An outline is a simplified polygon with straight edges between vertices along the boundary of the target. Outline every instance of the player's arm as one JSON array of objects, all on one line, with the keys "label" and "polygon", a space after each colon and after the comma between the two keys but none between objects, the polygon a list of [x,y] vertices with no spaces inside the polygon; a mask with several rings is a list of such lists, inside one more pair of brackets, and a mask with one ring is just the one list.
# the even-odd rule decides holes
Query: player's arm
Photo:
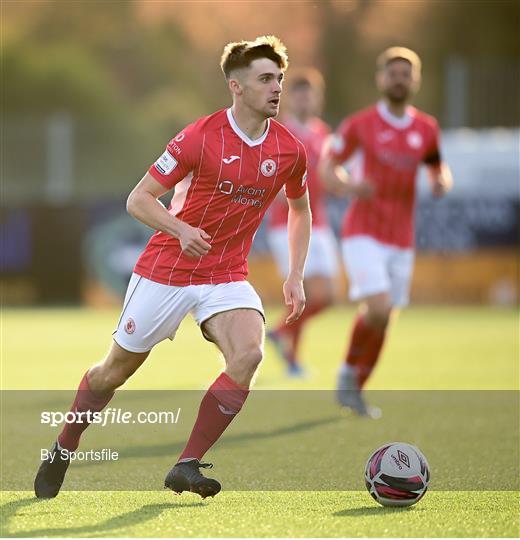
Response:
[{"label": "player's arm", "polygon": [[304,268],[309,246],[311,231],[311,224],[312,220],[309,202],[308,192],[306,190],[303,196],[295,199],[288,198],[289,211],[288,212],[288,237],[289,259],[289,272],[286,280],[283,286],[283,291],[286,305],[292,305],[292,310],[287,318],[286,322],[290,323],[298,319],[301,315],[305,307],[305,295],[303,286],[304,272]]},{"label": "player's arm", "polygon": [[127,212],[138,220],[152,228],[160,231],[179,239],[183,252],[187,255],[194,257],[200,257],[206,254],[211,247],[207,241],[211,237],[201,229],[193,227],[171,215],[158,199],[170,190],[163,185],[148,172],[131,192],[127,200]]},{"label": "player's arm", "polygon": [[451,172],[447,164],[442,161],[440,149],[440,130],[438,124],[435,122],[432,127],[432,136],[430,144],[423,159],[423,163],[427,166],[430,183],[433,196],[439,198],[443,196],[451,190],[453,185],[453,180]]},{"label": "player's arm", "polygon": [[340,125],[337,132],[328,138],[324,145],[322,152],[318,170],[320,178],[326,190],[337,197],[345,197],[370,198],[374,191],[374,187],[372,183],[365,179],[360,181],[355,181],[348,173],[342,165],[352,154],[359,145],[355,130],[355,126],[348,119]]}]

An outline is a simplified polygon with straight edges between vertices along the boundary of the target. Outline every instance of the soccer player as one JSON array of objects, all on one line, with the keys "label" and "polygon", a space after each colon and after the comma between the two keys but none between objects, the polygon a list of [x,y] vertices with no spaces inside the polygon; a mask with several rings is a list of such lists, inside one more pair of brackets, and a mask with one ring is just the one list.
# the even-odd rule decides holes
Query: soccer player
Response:
[{"label": "soccer player", "polygon": [[[334,278],[338,271],[336,241],[328,223],[322,185],[317,173],[317,168],[323,144],[330,133],[330,127],[319,118],[323,102],[324,86],[323,78],[318,71],[308,68],[292,72],[286,83],[286,113],[282,114],[282,123],[305,145],[308,162],[308,175],[307,180],[312,218],[312,233],[306,266],[304,285],[306,297],[306,308],[299,320],[287,323],[284,315],[276,327],[267,334],[285,361],[289,376],[302,376],[304,371],[298,359],[298,348],[304,327],[307,321],[319,313],[332,303],[334,288]],[[289,272],[289,260],[287,248],[288,232],[287,227],[288,211],[287,198],[278,196],[268,212],[268,241],[280,273],[284,279]]]},{"label": "soccer player", "polygon": [[[331,139],[320,165],[320,170],[325,183],[331,189],[351,197],[352,202],[346,213],[342,230],[342,248],[344,261],[350,284],[350,299],[361,304],[352,330],[348,352],[339,374],[337,394],[340,403],[362,415],[370,415],[375,411],[366,405],[361,392],[380,355],[391,314],[399,307],[407,305],[414,258],[415,177],[418,166],[423,162],[428,168],[432,192],[435,197],[441,197],[451,188],[452,180],[448,167],[442,162],[439,145],[439,129],[435,119],[411,106],[409,102],[419,87],[421,79],[421,62],[416,53],[404,47],[392,47],[383,52],[377,60],[377,84],[383,98],[378,103],[345,119]],[[350,176],[340,165],[355,155],[355,165]]]},{"label": "soccer player", "polygon": [[[251,42],[229,43],[224,50],[220,63],[234,102],[232,106],[190,124],[170,141],[165,150],[130,194],[127,204],[129,214],[156,230],[137,262],[130,281],[111,348],[105,360],[89,369],[82,379],[71,410],[76,414],[100,411],[107,405],[116,390],[140,367],[156,344],[168,338],[173,339],[180,322],[189,312],[196,319],[205,338],[215,343],[225,358],[225,369],[210,387],[202,400],[196,421],[186,446],[165,479],[165,486],[175,492],[192,491],[204,497],[216,495],[222,487],[218,481],[203,476],[198,469],[211,466],[200,461],[241,409],[248,395],[251,381],[263,356],[264,320],[262,302],[247,280],[247,256],[255,233],[268,207],[280,189],[284,186],[289,206],[288,244],[290,267],[283,289],[286,302],[292,306],[287,322],[297,320],[304,308],[303,271],[310,237],[311,219],[307,192],[305,148],[287,129],[273,119],[278,114],[283,77],[288,64],[285,46],[275,36],[262,36]],[[42,462],[35,480],[36,497],[55,497],[59,491],[70,460],[62,458],[62,449],[75,450],[88,423],[75,422],[65,425],[52,449],[50,458]],[[157,199],[173,188],[175,192],[168,210]]]}]

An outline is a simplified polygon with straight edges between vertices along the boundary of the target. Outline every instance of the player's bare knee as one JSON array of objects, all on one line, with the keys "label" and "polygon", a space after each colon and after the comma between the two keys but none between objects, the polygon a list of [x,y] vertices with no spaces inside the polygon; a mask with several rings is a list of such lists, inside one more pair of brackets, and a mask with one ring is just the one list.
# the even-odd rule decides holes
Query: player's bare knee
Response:
[{"label": "player's bare knee", "polygon": [[88,379],[90,388],[95,392],[103,393],[112,392],[126,382],[127,378],[122,371],[115,366],[104,362],[95,366],[89,370]]},{"label": "player's bare knee", "polygon": [[112,392],[124,384],[145,360],[149,353],[132,353],[119,347],[113,347],[108,354],[105,360],[92,368],[89,372],[89,383],[92,390],[102,392]]},{"label": "player's bare knee", "polygon": [[314,305],[320,306],[324,308],[330,306],[333,301],[333,293],[325,290],[321,291],[317,291],[312,293],[312,295],[307,295],[307,307]]},{"label": "player's bare knee", "polygon": [[229,359],[228,364],[233,370],[241,373],[247,376],[252,376],[263,359],[263,349],[258,345],[251,345],[246,347],[245,347],[235,353],[232,358]]},{"label": "player's bare knee", "polygon": [[334,300],[334,293],[332,284],[328,279],[322,278],[309,278],[305,288],[307,299],[307,307],[312,304],[321,306],[325,308],[331,305]]},{"label": "player's bare knee", "polygon": [[113,366],[105,375],[104,382],[105,386],[109,389],[114,390],[120,387],[127,381],[131,374],[124,366]]},{"label": "player's bare knee", "polygon": [[365,315],[365,319],[367,323],[374,327],[379,328],[383,330],[387,327],[390,318],[391,308],[383,306],[375,309],[373,308],[368,310]]},{"label": "player's bare knee", "polygon": [[249,347],[243,352],[242,361],[243,365],[247,367],[254,372],[256,370],[263,359],[263,352],[260,346],[255,345]]}]

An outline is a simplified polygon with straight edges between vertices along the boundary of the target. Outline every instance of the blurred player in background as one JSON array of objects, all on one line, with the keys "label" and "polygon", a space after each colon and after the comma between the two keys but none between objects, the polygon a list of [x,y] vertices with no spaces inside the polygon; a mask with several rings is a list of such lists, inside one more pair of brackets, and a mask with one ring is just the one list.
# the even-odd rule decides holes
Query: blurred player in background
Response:
[{"label": "blurred player in background", "polygon": [[[193,430],[184,450],[166,477],[164,486],[176,492],[191,491],[203,497],[213,496],[222,489],[218,481],[201,475],[199,468],[211,465],[200,463],[201,458],[219,438],[244,404],[254,375],[263,356],[264,318],[261,300],[247,280],[247,256],[255,234],[267,209],[278,192],[284,187],[289,207],[288,230],[289,272],[283,287],[286,303],[292,306],[286,322],[297,320],[304,308],[303,272],[311,230],[311,217],[307,192],[305,147],[287,129],[273,119],[278,114],[283,77],[288,64],[285,46],[274,36],[264,36],[253,42],[230,43],[224,49],[221,66],[233,98],[233,106],[200,119],[187,127],[171,140],[164,152],[130,194],[127,205],[130,215],[156,230],[135,266],[111,348],[105,360],[89,369],[82,379],[71,412],[82,417],[64,427],[47,459],[42,462],[35,480],[35,492],[38,497],[53,497],[58,494],[70,461],[65,450],[76,451],[82,432],[89,426],[88,413],[100,411],[108,404],[117,389],[142,365],[155,345],[168,338],[173,339],[181,321],[190,313],[198,323],[205,338],[215,343],[225,357],[225,368],[203,397]],[[158,199],[175,186],[175,192],[167,211]]]},{"label": "blurred player in background", "polygon": [[[306,295],[306,309],[298,320],[287,324],[285,315],[275,328],[267,334],[285,361],[289,376],[300,376],[304,374],[298,355],[298,348],[306,322],[319,313],[332,303],[334,294],[334,281],[338,268],[336,241],[332,231],[328,224],[322,184],[318,176],[317,168],[323,144],[330,133],[330,127],[319,118],[323,104],[324,88],[323,76],[317,71],[311,68],[292,71],[286,83],[286,94],[281,122],[305,145],[308,162],[308,175],[307,179],[312,217],[312,235],[305,270],[304,286]],[[288,231],[287,227],[288,211],[287,198],[278,196],[268,213],[268,242],[281,275],[285,279],[289,271],[289,255],[287,249]]]},{"label": "blurred player in background", "polygon": [[[415,52],[402,47],[392,47],[383,52],[377,60],[377,85],[383,97],[378,103],[345,119],[331,139],[320,165],[320,170],[325,183],[331,190],[351,197],[353,201],[346,213],[342,230],[342,248],[344,261],[350,284],[350,299],[361,304],[352,330],[349,348],[339,374],[338,387],[338,398],[341,404],[352,409],[361,415],[372,415],[378,413],[365,403],[361,391],[373,370],[380,355],[391,314],[396,308],[407,305],[414,260],[414,225],[416,173],[421,162],[428,167],[433,197],[442,197],[452,186],[451,172],[442,161],[440,153],[438,124],[434,118],[410,106],[410,101],[418,89],[421,81],[421,61]],[[341,165],[355,155],[356,164],[350,176]]]}]

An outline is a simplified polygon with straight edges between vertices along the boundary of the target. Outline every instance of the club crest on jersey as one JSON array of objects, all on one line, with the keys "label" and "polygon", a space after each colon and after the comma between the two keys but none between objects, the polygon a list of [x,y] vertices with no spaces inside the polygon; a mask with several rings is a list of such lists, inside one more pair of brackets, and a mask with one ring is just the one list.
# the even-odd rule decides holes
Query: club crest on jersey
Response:
[{"label": "club crest on jersey", "polygon": [[264,176],[269,177],[273,176],[275,174],[276,170],[276,162],[271,159],[267,159],[262,162],[261,167],[261,171]]},{"label": "club crest on jersey", "polygon": [[126,322],[124,326],[124,329],[127,334],[132,334],[135,332],[136,326],[136,325],[134,321],[131,317],[129,317]]},{"label": "club crest on jersey", "polygon": [[410,147],[414,149],[417,149],[421,147],[423,143],[423,139],[421,134],[416,131],[412,131],[407,134],[407,142]]}]

